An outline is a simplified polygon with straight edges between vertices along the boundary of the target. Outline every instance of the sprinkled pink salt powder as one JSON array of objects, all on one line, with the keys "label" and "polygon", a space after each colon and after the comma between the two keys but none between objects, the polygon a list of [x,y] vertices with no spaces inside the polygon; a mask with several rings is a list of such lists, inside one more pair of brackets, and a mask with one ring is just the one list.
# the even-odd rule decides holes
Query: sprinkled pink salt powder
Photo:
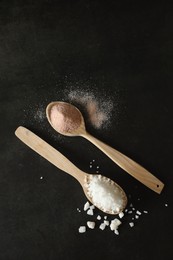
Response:
[{"label": "sprinkled pink salt powder", "polygon": [[57,104],[52,106],[50,113],[50,120],[52,124],[52,125],[58,132],[63,133],[69,133],[75,131],[80,125],[82,120],[80,114],[76,108],[67,103],[59,103]]}]

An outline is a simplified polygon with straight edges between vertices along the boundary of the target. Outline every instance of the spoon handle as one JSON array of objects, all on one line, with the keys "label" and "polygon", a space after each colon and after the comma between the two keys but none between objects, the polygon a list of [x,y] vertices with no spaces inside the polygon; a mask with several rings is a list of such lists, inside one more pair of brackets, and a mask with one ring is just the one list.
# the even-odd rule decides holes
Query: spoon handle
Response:
[{"label": "spoon handle", "polygon": [[86,134],[81,135],[91,142],[96,146],[118,165],[127,172],[143,184],[152,190],[159,194],[160,194],[164,186],[164,184],[157,178],[147,170],[131,159],[108,145],[97,139],[88,133],[84,133]]},{"label": "spoon handle", "polygon": [[82,185],[84,181],[85,177],[86,174],[79,169],[63,155],[58,151],[39,137],[26,128],[21,126],[16,129],[15,134],[16,136],[28,146],[36,152],[58,168],[76,178],[81,184]]}]

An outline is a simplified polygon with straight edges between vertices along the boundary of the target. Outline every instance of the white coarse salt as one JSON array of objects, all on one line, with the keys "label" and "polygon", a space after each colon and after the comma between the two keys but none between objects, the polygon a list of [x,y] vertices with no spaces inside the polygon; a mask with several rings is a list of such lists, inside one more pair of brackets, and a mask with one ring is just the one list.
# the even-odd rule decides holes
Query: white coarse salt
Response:
[{"label": "white coarse salt", "polygon": [[40,179],[43,179],[43,176],[41,176]]},{"label": "white coarse salt", "polygon": [[104,220],[105,225],[108,226],[109,226],[109,221],[108,220]]},{"label": "white coarse salt", "polygon": [[91,221],[87,221],[87,225],[90,229],[94,229],[95,227],[95,222]]},{"label": "white coarse salt", "polygon": [[101,216],[99,214],[97,217],[98,220],[101,220]]},{"label": "white coarse salt", "polygon": [[101,175],[91,175],[89,179],[87,185],[87,191],[88,195],[96,206],[100,209],[104,211],[104,212],[119,213],[121,208],[124,206],[124,202],[125,196],[124,192],[117,186],[116,186],[114,182],[107,178]]},{"label": "white coarse salt", "polygon": [[105,223],[101,223],[99,227],[101,230],[104,230],[106,226],[106,224]]},{"label": "white coarse salt", "polygon": [[114,233],[117,235],[119,235],[119,231],[116,229],[115,228]]},{"label": "white coarse salt", "polygon": [[105,221],[107,218],[107,216],[104,216]]},{"label": "white coarse salt", "polygon": [[143,213],[148,214],[148,211],[144,210]]},{"label": "white coarse salt", "polygon": [[134,227],[134,222],[131,222],[129,223],[130,227]]},{"label": "white coarse salt", "polygon": [[124,217],[124,213],[122,211],[121,213],[120,211],[119,216],[120,219]]},{"label": "white coarse salt", "polygon": [[88,215],[93,215],[94,213],[93,214],[93,209],[89,208],[87,212]]},{"label": "white coarse salt", "polygon": [[90,207],[89,201],[88,203],[87,201],[84,205],[84,211],[87,211]]},{"label": "white coarse salt", "polygon": [[165,203],[165,207],[168,207],[168,205],[169,204]]},{"label": "white coarse salt", "polygon": [[132,214],[133,212],[132,211],[128,211],[128,214]]},{"label": "white coarse salt", "polygon": [[136,214],[141,215],[142,213],[138,210],[137,209]]},{"label": "white coarse salt", "polygon": [[83,233],[86,232],[86,227],[84,226],[80,226],[78,230],[79,230],[79,233]]},{"label": "white coarse salt", "polygon": [[110,228],[113,232],[116,228],[117,230],[120,224],[121,225],[122,222],[118,219],[116,218],[112,220],[110,226]]},{"label": "white coarse salt", "polygon": [[92,205],[91,204],[90,209],[94,210],[92,209],[95,209],[95,207],[96,206]]},{"label": "white coarse salt", "polygon": [[135,218],[138,219],[139,219],[139,215],[135,215]]}]

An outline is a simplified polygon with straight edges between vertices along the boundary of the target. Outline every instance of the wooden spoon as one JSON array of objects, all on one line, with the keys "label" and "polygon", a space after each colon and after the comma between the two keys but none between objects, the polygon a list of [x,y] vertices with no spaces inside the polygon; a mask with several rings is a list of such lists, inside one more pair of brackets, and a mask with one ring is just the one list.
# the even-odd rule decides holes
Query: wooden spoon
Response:
[{"label": "wooden spoon", "polygon": [[52,102],[47,106],[46,111],[47,118],[52,127],[58,132],[64,135],[71,136],[81,136],[85,138],[91,142],[96,146],[103,152],[118,165],[127,172],[143,184],[152,190],[159,194],[160,194],[164,186],[164,184],[157,178],[147,170],[131,159],[118,151],[92,136],[86,130],[84,120],[82,115],[80,111],[74,106],[68,103],[64,102],[56,101],[58,102]]},{"label": "wooden spoon", "polygon": [[[32,149],[40,155],[46,159],[58,168],[74,177],[81,185],[86,196],[91,203],[104,212],[110,214],[118,214],[123,211],[126,206],[127,202],[127,197],[125,193],[121,187],[117,184],[108,178],[104,176],[95,174],[88,174],[82,171],[78,168],[63,155],[39,137],[33,133],[29,130],[21,126],[16,129],[15,133],[17,137]],[[94,180],[94,188],[95,186],[95,179],[97,184],[101,186],[102,192],[100,193],[100,197],[98,197],[98,194],[94,195],[93,194],[91,186]],[[103,200],[105,203],[105,197],[102,195],[107,196],[107,201],[109,206],[103,204]],[[103,187],[105,187],[105,193],[103,194]],[[107,193],[107,188],[111,194]],[[110,205],[111,201],[112,205]]]}]

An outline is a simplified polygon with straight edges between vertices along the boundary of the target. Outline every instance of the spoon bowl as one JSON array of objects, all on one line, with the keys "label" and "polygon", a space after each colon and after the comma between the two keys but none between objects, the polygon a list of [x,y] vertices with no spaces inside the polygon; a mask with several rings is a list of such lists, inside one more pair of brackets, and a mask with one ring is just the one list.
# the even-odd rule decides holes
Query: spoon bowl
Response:
[{"label": "spoon bowl", "polygon": [[147,170],[131,159],[125,155],[94,137],[87,132],[85,126],[84,120],[82,115],[78,108],[69,103],[58,101],[56,102],[52,102],[47,106],[46,111],[47,118],[49,122],[54,129],[61,134],[68,136],[81,136],[85,138],[91,142],[96,146],[104,153],[113,161],[128,173],[135,178],[140,182],[155,192],[160,194],[164,186],[163,182],[162,182]]},{"label": "spoon bowl", "polygon": [[[58,132],[63,135],[68,136],[78,136],[82,135],[86,133],[85,123],[82,114],[78,108],[69,103],[68,103],[60,101],[56,102],[50,102],[46,108],[46,115],[49,122],[52,127]],[[62,127],[65,125],[67,127]]]},{"label": "spoon bowl", "polygon": [[63,171],[67,173],[76,179],[81,185],[86,196],[91,203],[104,212],[108,214],[118,214],[123,211],[126,206],[127,202],[127,197],[125,193],[121,187],[113,181],[108,178],[101,175],[95,174],[89,174],[82,171],[78,168],[63,155],[39,137],[33,133],[29,130],[21,126],[16,129],[15,133],[17,137],[32,149],[40,155],[46,159],[58,168]]}]

